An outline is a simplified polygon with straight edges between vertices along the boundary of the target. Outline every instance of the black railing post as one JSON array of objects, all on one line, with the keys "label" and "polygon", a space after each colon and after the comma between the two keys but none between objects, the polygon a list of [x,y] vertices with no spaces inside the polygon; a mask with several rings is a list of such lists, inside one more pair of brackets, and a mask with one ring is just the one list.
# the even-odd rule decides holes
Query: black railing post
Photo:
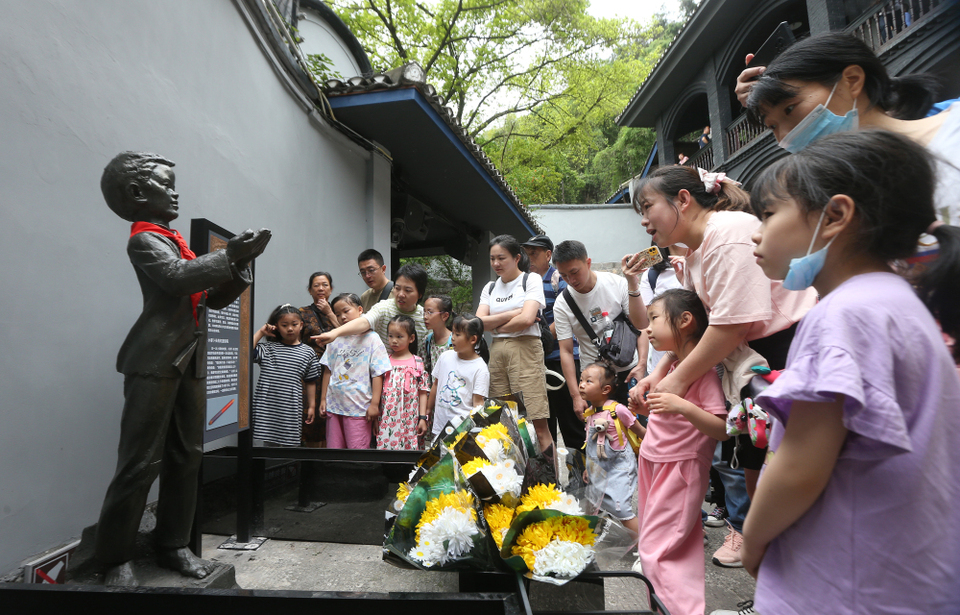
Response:
[{"label": "black railing post", "polygon": [[251,517],[253,505],[252,488],[252,430],[248,429],[238,432],[237,467],[237,485],[236,534],[238,543],[249,543],[252,537],[251,524]]}]

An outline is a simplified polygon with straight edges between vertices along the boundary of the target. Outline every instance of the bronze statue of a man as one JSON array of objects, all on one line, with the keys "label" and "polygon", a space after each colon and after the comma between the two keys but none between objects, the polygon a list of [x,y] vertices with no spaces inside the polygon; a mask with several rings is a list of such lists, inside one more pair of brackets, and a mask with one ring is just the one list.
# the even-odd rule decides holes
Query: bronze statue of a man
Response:
[{"label": "bronze statue of a man", "polygon": [[202,459],[202,441],[205,406],[205,308],[226,308],[252,281],[251,262],[263,252],[271,237],[269,230],[246,231],[229,240],[226,249],[196,257],[170,223],[178,217],[178,200],[172,162],[152,153],[122,152],[107,165],[101,179],[101,189],[108,206],[123,219],[133,223],[127,249],[143,294],[143,311],[118,352],[117,370],[124,375],[124,401],[116,472],[107,491],[96,532],[96,557],[107,566],[106,585],[137,585],[133,564],[136,536],[150,487],[159,474],[160,481],[156,535],[159,564],[188,576],[203,578],[213,570],[213,564],[195,556],[187,547],[195,512],[198,470]]}]

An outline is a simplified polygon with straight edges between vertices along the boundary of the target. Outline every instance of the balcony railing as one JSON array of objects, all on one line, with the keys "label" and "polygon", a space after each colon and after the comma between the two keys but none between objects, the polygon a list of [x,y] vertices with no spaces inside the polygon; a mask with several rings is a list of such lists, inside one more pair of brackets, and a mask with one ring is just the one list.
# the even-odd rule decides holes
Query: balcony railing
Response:
[{"label": "balcony railing", "polygon": [[767,128],[758,122],[751,116],[745,112],[727,126],[724,132],[727,148],[727,159],[731,158],[741,149],[762,135]]},{"label": "balcony railing", "polygon": [[687,162],[684,163],[685,166],[699,167],[711,171],[714,165],[713,145],[707,145],[699,150],[694,156],[689,158]]},{"label": "balcony railing", "polygon": [[950,0],[892,0],[870,10],[847,27],[846,31],[866,43],[874,52],[879,54],[881,48],[898,40],[912,27],[919,21],[946,4]]}]

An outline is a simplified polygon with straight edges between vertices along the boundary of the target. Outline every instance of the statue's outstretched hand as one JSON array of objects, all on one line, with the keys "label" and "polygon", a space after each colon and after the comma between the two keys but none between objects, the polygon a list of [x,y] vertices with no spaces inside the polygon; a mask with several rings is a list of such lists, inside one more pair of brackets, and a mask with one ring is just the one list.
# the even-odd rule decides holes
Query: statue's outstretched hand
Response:
[{"label": "statue's outstretched hand", "polygon": [[263,228],[255,232],[251,228],[235,236],[229,240],[226,248],[228,257],[230,261],[236,264],[239,269],[244,269],[250,262],[263,253],[272,236],[271,230]]}]

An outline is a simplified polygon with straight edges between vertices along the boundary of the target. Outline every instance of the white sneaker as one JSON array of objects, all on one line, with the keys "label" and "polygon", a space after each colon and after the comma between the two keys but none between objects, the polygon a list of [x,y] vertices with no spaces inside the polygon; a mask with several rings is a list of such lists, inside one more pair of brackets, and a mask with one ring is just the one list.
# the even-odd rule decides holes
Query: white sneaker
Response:
[{"label": "white sneaker", "polygon": [[720,609],[712,611],[709,615],[750,615],[758,613],[753,609],[753,600],[748,600],[743,602],[738,603],[736,611],[730,610]]},{"label": "white sneaker", "polygon": [[643,570],[641,562],[642,561],[638,558],[632,566],[632,571],[637,573],[639,574],[643,574]]},{"label": "white sneaker", "polygon": [[704,523],[707,527],[722,527],[726,524],[725,521],[728,516],[725,507],[717,507],[717,508],[708,515]]}]

